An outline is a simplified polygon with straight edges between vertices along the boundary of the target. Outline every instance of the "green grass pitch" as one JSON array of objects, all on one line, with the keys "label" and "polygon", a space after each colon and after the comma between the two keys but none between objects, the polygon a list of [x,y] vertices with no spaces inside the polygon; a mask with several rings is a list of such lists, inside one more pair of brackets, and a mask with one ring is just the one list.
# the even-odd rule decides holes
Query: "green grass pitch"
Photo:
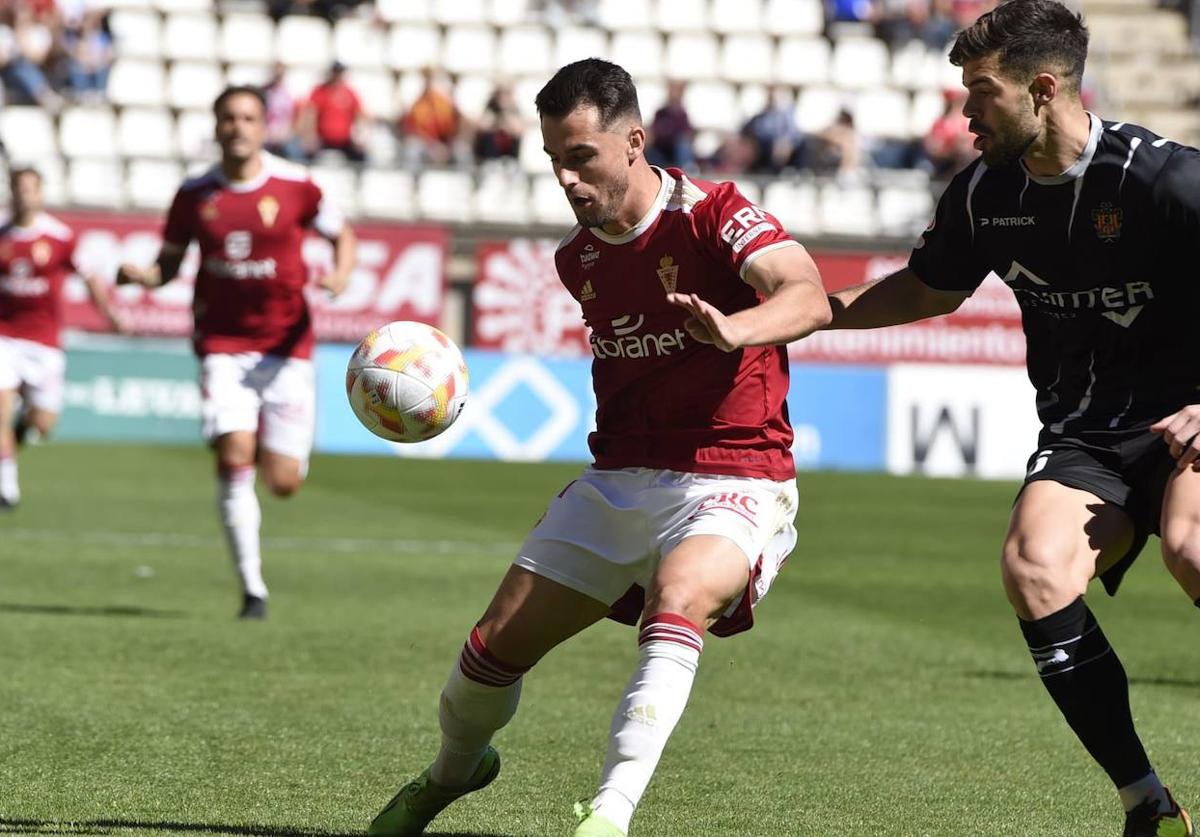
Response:
[{"label": "green grass pitch", "polygon": [[[268,623],[237,623],[238,594],[215,518],[210,457],[202,448],[89,447],[61,443],[29,448],[21,458],[24,505],[0,520],[0,833],[149,835],[232,834],[284,837],[359,833],[398,785],[425,766],[436,747],[436,698],[446,672],[525,532],[579,467],[317,456],[305,491],[288,502],[263,498],[266,575],[273,595]],[[692,699],[633,824],[644,837],[924,835],[1115,836],[1121,831],[1116,796],[1044,696],[999,586],[997,556],[1014,485],[816,473],[801,475],[800,545],[745,636],[708,642]],[[635,632],[606,622],[552,653],[527,679],[520,713],[497,738],[506,766],[493,787],[449,809],[431,831],[447,835],[570,835],[570,804],[594,790],[611,712],[635,657]],[[1160,773],[1184,802],[1200,806],[1200,775],[1196,771],[1200,700],[1195,648],[1200,614],[1171,582],[1152,544],[1114,601],[1095,590],[1090,600],[1129,671],[1139,727]]]}]

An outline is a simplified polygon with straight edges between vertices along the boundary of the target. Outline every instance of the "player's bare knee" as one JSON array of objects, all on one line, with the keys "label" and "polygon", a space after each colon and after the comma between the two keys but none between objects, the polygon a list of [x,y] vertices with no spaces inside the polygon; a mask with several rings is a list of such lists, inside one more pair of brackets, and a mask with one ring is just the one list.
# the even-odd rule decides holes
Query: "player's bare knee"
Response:
[{"label": "player's bare knee", "polygon": [[30,417],[30,424],[40,437],[46,438],[52,433],[57,423],[58,416],[53,413],[49,413],[42,411],[34,411]]},{"label": "player's bare knee", "polygon": [[303,484],[303,478],[297,474],[274,474],[268,473],[265,482],[269,491],[275,496],[281,498],[287,498],[295,494]]},{"label": "player's bare knee", "polygon": [[1162,535],[1162,551],[1164,562],[1173,575],[1179,577],[1181,572],[1194,574],[1200,571],[1200,520],[1187,519],[1180,521],[1169,521],[1164,527]]},{"label": "player's bare knee", "polygon": [[704,625],[722,614],[730,602],[695,582],[681,579],[653,585],[647,595],[642,617],[646,617],[661,613],[671,613],[680,615],[697,625]]},{"label": "player's bare knee", "polygon": [[1053,612],[1083,594],[1086,589],[1087,578],[1077,579],[1074,572],[1074,557],[1069,550],[1063,550],[1052,544],[1014,535],[1006,541],[1002,555],[1002,573],[1004,588],[1010,602],[1019,615],[1025,618],[1036,617]]}]

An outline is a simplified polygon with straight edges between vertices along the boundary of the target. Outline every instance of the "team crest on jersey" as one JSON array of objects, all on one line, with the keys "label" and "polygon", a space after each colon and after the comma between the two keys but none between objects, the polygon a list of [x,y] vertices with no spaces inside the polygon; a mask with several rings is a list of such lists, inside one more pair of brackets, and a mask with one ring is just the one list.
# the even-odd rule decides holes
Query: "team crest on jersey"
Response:
[{"label": "team crest on jersey", "polygon": [[584,282],[580,290],[579,301],[590,301],[597,297],[590,280]]},{"label": "team crest on jersey", "polygon": [[217,207],[215,198],[204,203],[200,208],[199,214],[202,220],[211,222],[217,219],[219,215],[219,211]]},{"label": "team crest on jersey", "polygon": [[580,254],[581,266],[583,270],[588,270],[592,268],[600,256],[600,251],[596,250],[593,245],[589,244],[585,247],[585,251]]},{"label": "team crest on jersey", "polygon": [[278,200],[272,196],[268,195],[261,198],[257,205],[257,209],[262,220],[265,226],[269,227],[273,225],[278,215],[280,206]]},{"label": "team crest on jersey", "polygon": [[1101,240],[1110,242],[1120,237],[1123,215],[1123,211],[1120,207],[1116,207],[1105,201],[1097,208],[1092,211],[1092,217],[1096,233]]},{"label": "team crest on jersey", "polygon": [[660,260],[657,274],[664,289],[668,293],[674,293],[676,288],[678,276],[679,266],[675,264],[673,258],[669,255],[664,255]]},{"label": "team crest on jersey", "polygon": [[46,241],[38,240],[31,246],[31,256],[32,260],[37,266],[42,267],[46,265],[49,261],[51,256],[51,247]]}]

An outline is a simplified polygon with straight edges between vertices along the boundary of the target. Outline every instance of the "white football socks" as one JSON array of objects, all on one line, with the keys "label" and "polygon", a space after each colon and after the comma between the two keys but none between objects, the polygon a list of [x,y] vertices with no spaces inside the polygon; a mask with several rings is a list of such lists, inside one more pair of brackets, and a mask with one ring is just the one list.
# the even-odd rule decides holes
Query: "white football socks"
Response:
[{"label": "white football socks", "polygon": [[261,510],[255,491],[256,468],[249,466],[220,472],[218,478],[218,508],[229,546],[245,594],[266,599],[268,592],[262,576],[260,542]]},{"label": "white football socks", "polygon": [[1159,812],[1169,812],[1172,806],[1164,787],[1155,773],[1151,772],[1141,779],[1118,790],[1123,806],[1127,812],[1132,810],[1143,802],[1149,797],[1157,800]]},{"label": "white football socks", "polygon": [[626,832],[635,808],[647,787],[669,737],[684,711],[695,676],[703,643],[699,628],[681,616],[664,612],[646,620],[640,632],[638,665],[615,712],[610,732],[608,753],[601,777],[600,791],[591,803],[594,811]]},{"label": "white football socks", "polygon": [[478,631],[474,629],[450,675],[439,702],[439,719],[443,737],[439,752],[431,768],[431,777],[436,783],[448,787],[458,787],[466,784],[478,766],[494,734],[513,718],[519,702],[522,675],[529,669],[511,667],[492,656],[487,650]]},{"label": "white football socks", "polygon": [[17,461],[15,456],[0,458],[0,498],[10,503],[16,504],[20,498]]}]

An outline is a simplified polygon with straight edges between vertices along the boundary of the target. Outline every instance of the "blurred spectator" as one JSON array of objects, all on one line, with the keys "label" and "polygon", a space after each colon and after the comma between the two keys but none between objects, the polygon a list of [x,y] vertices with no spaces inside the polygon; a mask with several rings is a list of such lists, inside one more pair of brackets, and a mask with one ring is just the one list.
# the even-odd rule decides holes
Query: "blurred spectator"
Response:
[{"label": "blurred spectator", "polygon": [[591,26],[599,25],[598,6],[597,0],[532,0],[532,9],[541,19],[543,23],[552,28],[556,28],[570,24],[581,24]]},{"label": "blurred spectator", "polygon": [[524,120],[516,103],[511,85],[499,82],[487,102],[475,136],[474,146],[476,159],[481,161],[503,158],[515,158],[519,156],[520,141],[524,130]]},{"label": "blurred spectator", "polygon": [[968,129],[969,121],[962,113],[961,109],[966,97],[966,90],[959,88],[948,88],[943,92],[944,104],[942,115],[936,119],[923,140],[923,149],[934,179],[944,180],[950,178],[978,155],[973,146],[974,137]]},{"label": "blurred spectator", "polygon": [[433,68],[423,68],[424,88],[407,113],[400,119],[399,126],[405,160],[411,169],[425,164],[444,165],[452,163],[461,165],[470,163],[471,144],[468,139],[470,127],[457,109],[447,85]]},{"label": "blurred spectator", "polygon": [[826,10],[826,20],[833,23],[844,22],[853,23],[870,21],[875,13],[873,0],[826,0],[825,4]]},{"label": "blurred spectator", "polygon": [[725,137],[713,157],[704,161],[703,168],[706,174],[714,176],[719,175],[732,176],[748,172],[754,164],[758,151],[757,142],[743,134],[732,134]]},{"label": "blurred spectator", "polygon": [[68,28],[64,34],[68,83],[72,94],[78,102],[104,102],[109,72],[114,59],[114,43],[104,24],[105,16],[103,11],[93,10],[83,16],[77,29]]},{"label": "blurred spectator", "polygon": [[876,35],[885,41],[893,51],[913,40],[921,40],[929,49],[942,50],[956,31],[953,17],[952,0],[877,0],[872,10]]},{"label": "blurred spectator", "polygon": [[287,15],[314,15],[322,17],[332,23],[354,10],[359,5],[365,0],[268,0],[267,5],[268,14],[276,21]]},{"label": "blurred spectator", "polygon": [[262,88],[266,102],[266,139],[264,147],[270,153],[293,160],[304,160],[306,157],[302,143],[296,134],[298,115],[298,104],[296,98],[288,88],[285,82],[286,66],[281,62],[276,62],[272,69],[272,76]]},{"label": "blurred spectator", "polygon": [[360,123],[367,115],[357,94],[345,79],[346,67],[342,63],[334,61],[325,80],[313,89],[303,109],[301,119],[301,133],[307,146],[306,150],[312,154],[326,150],[339,152],[352,162],[363,162],[366,154],[356,140]]},{"label": "blurred spectator", "polygon": [[833,123],[810,140],[806,160],[807,165],[817,174],[836,174],[843,175],[857,173],[864,168],[864,157],[863,140],[857,131],[852,115],[848,110],[841,110]]},{"label": "blurred spectator", "polygon": [[685,83],[671,80],[668,84],[667,101],[654,115],[649,132],[650,136],[647,158],[652,165],[690,168],[694,162],[693,144],[694,130],[683,102]]},{"label": "blurred spectator", "polygon": [[54,40],[54,33],[47,24],[35,17],[32,7],[24,5],[2,9],[0,20],[0,77],[21,103],[35,103],[53,112],[61,109],[62,99],[52,88],[43,69],[48,63]]},{"label": "blurred spectator", "polygon": [[744,127],[741,133],[755,143],[756,151],[751,171],[757,173],[777,173],[786,168],[802,165],[805,138],[796,121],[791,97],[786,89],[772,85],[768,89],[768,102],[762,111],[752,117]]}]

